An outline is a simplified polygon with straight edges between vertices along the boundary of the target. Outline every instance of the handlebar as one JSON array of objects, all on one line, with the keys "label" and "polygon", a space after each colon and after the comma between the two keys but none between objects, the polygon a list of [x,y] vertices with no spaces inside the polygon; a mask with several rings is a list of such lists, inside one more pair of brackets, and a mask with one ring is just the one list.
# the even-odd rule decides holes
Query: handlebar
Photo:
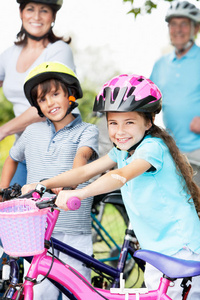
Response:
[{"label": "handlebar", "polygon": [[68,199],[67,205],[70,210],[76,210],[80,208],[81,204],[81,200],[77,197],[72,197]]},{"label": "handlebar", "polygon": [[2,196],[3,201],[12,199],[18,197],[21,193],[21,186],[19,184],[15,183],[15,184],[6,188],[0,188],[0,196]]},{"label": "handlebar", "polygon": [[[45,193],[46,189],[42,184],[38,184],[35,189],[27,193],[28,194],[21,195],[21,186],[17,184],[14,184],[14,185],[8,188],[4,189],[0,189],[0,195],[5,195],[5,191],[9,193],[9,197],[7,197],[7,201],[16,197],[20,199],[25,198],[34,198],[35,200],[40,199],[41,199],[42,195]],[[42,201],[36,203],[36,206],[41,209],[44,208],[52,207],[53,208],[57,207],[55,204],[56,196],[53,197],[46,200],[42,200]],[[81,202],[79,198],[75,197],[70,197],[67,202],[67,206],[69,209],[70,210],[76,210],[80,208],[81,204]],[[47,191],[50,192],[50,190]]]},{"label": "handlebar", "polygon": [[[56,196],[49,199],[42,201],[36,203],[36,206],[40,209],[51,207],[56,207],[55,202],[55,201],[57,197]],[[72,198],[69,198],[67,202],[67,208],[68,206],[69,210],[74,210],[72,211],[79,209],[81,205],[81,202],[79,198],[75,197],[70,197]]]}]

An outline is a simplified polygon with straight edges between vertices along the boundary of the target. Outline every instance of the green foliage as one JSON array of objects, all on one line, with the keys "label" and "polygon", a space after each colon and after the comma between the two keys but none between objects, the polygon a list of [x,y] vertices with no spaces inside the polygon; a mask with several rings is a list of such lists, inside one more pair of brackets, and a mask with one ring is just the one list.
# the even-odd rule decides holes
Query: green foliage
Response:
[{"label": "green foliage", "polygon": [[95,116],[93,114],[93,108],[94,100],[96,95],[95,91],[88,89],[83,87],[83,98],[78,100],[79,105],[78,107],[81,113],[81,114],[83,121],[94,124],[97,120]]},{"label": "green foliage", "polygon": [[[139,15],[144,13],[151,14],[152,10],[152,9],[156,9],[157,7],[158,2],[164,1],[168,2],[172,2],[177,0],[158,0],[150,1],[152,0],[139,1],[141,2],[140,6],[136,7],[135,8],[134,1],[135,0],[123,0],[123,2],[128,2],[130,3],[132,7],[128,12],[129,14],[132,13],[134,14],[135,18]],[[200,0],[196,0],[196,1],[200,1]]]},{"label": "green foliage", "polygon": [[12,104],[6,99],[3,93],[3,91],[1,87],[0,90],[0,124],[3,124],[7,122],[14,117],[13,108]]},{"label": "green foliage", "polygon": [[13,135],[11,136],[9,136],[4,139],[5,140],[0,141],[0,175],[1,177],[1,173],[3,165],[5,160],[9,154],[9,151],[13,144],[15,139],[15,136]]},{"label": "green foliage", "polygon": [[[14,117],[13,108],[12,104],[5,98],[2,88],[0,88],[0,126],[4,124]],[[0,141],[0,177],[1,175],[1,171],[5,160],[9,153],[9,151],[14,142],[15,139],[14,134],[13,136],[9,136],[4,139],[5,140]]]}]

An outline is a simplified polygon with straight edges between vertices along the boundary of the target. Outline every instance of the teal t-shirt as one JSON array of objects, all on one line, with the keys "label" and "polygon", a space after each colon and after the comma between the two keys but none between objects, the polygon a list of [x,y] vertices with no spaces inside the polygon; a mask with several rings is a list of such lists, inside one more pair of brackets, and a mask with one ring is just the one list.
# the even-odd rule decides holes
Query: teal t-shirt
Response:
[{"label": "teal t-shirt", "polygon": [[150,78],[159,88],[161,90],[163,97],[162,103],[163,119],[166,128],[174,138],[179,149],[183,152],[189,152],[200,149],[200,134],[190,131],[190,124],[193,118],[200,115],[200,47],[194,44],[190,50],[185,55],[179,59],[176,57],[175,52],[161,57],[154,65]]},{"label": "teal t-shirt", "polygon": [[147,249],[170,255],[174,254],[184,247],[188,247],[195,252],[200,253],[200,222],[192,200],[189,200],[190,196],[184,190],[181,182],[181,178],[177,173],[174,162],[165,143],[159,138],[147,136],[136,149],[133,155],[129,158],[127,152],[113,148],[109,153],[109,157],[118,164],[118,168],[122,168],[136,159],[143,159],[149,162],[156,170],[147,172],[127,182],[121,189],[123,200],[132,225],[139,242],[142,249]]}]

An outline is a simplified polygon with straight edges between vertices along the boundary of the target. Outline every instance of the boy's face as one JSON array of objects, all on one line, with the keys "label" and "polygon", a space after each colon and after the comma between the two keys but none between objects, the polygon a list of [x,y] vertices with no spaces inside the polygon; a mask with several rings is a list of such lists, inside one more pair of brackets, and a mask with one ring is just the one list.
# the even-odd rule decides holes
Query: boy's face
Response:
[{"label": "boy's face", "polygon": [[127,150],[131,147],[137,143],[144,137],[145,131],[149,129],[152,125],[149,119],[148,123],[141,115],[136,112],[108,112],[107,114],[108,130],[111,141],[116,144],[119,149],[123,150]]},{"label": "boy's face", "polygon": [[62,121],[66,116],[66,113],[69,107],[68,93],[65,93],[61,87],[61,85],[56,91],[56,88],[52,85],[50,92],[48,92],[45,96],[41,97],[39,96],[43,93],[39,84],[37,93],[38,97],[37,98],[37,102],[44,116],[51,120],[53,123]]}]

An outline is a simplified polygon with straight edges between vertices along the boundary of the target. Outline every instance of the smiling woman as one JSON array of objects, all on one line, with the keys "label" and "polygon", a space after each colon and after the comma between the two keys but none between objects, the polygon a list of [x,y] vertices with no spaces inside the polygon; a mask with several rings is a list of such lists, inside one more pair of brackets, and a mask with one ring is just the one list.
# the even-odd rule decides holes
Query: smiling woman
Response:
[{"label": "smiling woman", "polygon": [[55,21],[55,14],[51,8],[48,5],[42,4],[31,3],[33,2],[26,4],[23,10],[21,6],[20,16],[22,20],[23,26],[23,32],[27,34],[27,36],[33,39],[37,40],[44,39],[47,35],[51,27],[51,23]]},{"label": "smiling woman", "polygon": [[[65,42],[63,38],[56,36],[53,32],[53,28],[57,13],[57,11],[61,8],[63,0],[16,0],[20,4],[19,8],[20,16],[22,23],[21,28],[17,36],[17,40],[14,45],[5,50],[0,56],[0,82],[3,83],[3,91],[7,99],[12,103],[15,116],[12,120],[0,127],[0,141],[9,135],[16,134],[16,138],[17,140],[27,126],[35,122],[43,121],[35,108],[31,107],[24,94],[23,87],[24,80],[32,68],[45,61],[57,61],[66,64],[75,72],[75,68],[72,51],[69,45],[70,39]],[[26,182],[26,167],[24,163],[19,164],[20,173],[17,171],[13,179],[12,183],[16,182],[23,186]]]}]

